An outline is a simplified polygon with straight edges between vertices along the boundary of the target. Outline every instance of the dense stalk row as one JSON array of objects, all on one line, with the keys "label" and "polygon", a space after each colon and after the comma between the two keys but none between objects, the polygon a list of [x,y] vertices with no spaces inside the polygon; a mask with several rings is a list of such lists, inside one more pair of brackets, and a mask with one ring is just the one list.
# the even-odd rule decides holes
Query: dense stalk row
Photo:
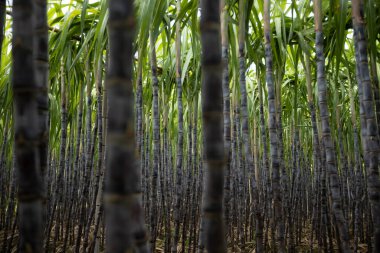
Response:
[{"label": "dense stalk row", "polygon": [[[290,12],[282,12],[280,3],[268,0],[258,3],[246,0],[196,1],[133,1],[117,0],[78,3],[68,16],[49,10],[45,0],[24,1],[14,0],[11,12],[0,0],[1,60],[0,97],[0,252],[170,252],[174,253],[229,252],[378,252],[380,247],[379,194],[379,163],[378,90],[376,53],[378,42],[373,42],[366,18],[372,15],[361,0],[352,0],[352,23],[343,24],[344,33],[354,35],[344,39],[341,58],[331,55],[339,43],[331,29],[326,29],[331,19],[324,1],[305,2],[301,9],[297,2],[288,6]],[[56,28],[61,17],[69,27]],[[298,27],[301,17],[307,21]],[[12,52],[8,47],[12,35]],[[12,32],[7,30],[12,19]]]}]

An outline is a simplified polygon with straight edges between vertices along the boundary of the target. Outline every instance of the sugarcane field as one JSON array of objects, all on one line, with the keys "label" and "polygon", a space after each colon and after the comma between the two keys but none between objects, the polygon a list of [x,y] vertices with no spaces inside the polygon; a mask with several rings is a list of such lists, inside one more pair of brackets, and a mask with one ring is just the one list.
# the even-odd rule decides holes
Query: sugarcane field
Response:
[{"label": "sugarcane field", "polygon": [[380,253],[380,6],[380,0],[0,0],[0,253],[336,253]]}]

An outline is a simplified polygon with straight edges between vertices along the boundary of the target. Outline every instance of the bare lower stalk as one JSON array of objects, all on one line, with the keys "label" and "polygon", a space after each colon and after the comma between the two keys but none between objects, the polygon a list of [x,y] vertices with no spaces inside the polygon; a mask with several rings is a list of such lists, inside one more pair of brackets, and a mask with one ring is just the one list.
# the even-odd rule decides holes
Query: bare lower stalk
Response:
[{"label": "bare lower stalk", "polygon": [[[178,122],[178,138],[177,145],[176,168],[176,191],[174,211],[174,231],[173,244],[171,250],[172,253],[177,253],[177,246],[179,239],[180,222],[180,218],[182,191],[182,181],[183,159],[183,114],[182,91],[182,82],[181,78],[182,74],[181,63],[181,23],[177,21],[176,26],[176,40],[175,44],[176,50],[176,78],[177,88]],[[177,13],[180,14],[180,0],[177,0]]]},{"label": "bare lower stalk", "polygon": [[378,163],[379,151],[378,126],[376,120],[376,112],[373,97],[373,88],[372,88],[368,62],[366,32],[366,27],[363,16],[363,1],[357,0],[352,0],[352,11],[356,57],[356,62],[358,73],[358,81],[361,85],[358,87],[361,94],[359,97],[362,121],[366,124],[361,126],[362,130],[362,138],[364,157],[364,163],[367,168],[367,183],[368,195],[371,206],[371,210],[373,226],[372,248],[373,252],[380,252],[380,184]]},{"label": "bare lower stalk", "polygon": [[203,75],[202,84],[202,111],[206,173],[204,189],[203,206],[203,217],[204,225],[205,247],[209,253],[227,252],[225,238],[223,212],[223,204],[224,170],[225,165],[223,133],[223,101],[222,78],[222,59],[221,54],[219,0],[212,1],[206,0],[201,0],[201,10],[202,10],[200,23],[202,52],[202,71]]},{"label": "bare lower stalk", "polygon": [[[230,111],[231,109],[229,81],[229,57],[228,24],[228,17],[227,6],[224,0],[220,0],[221,16],[221,32],[222,50],[223,72],[222,87],[223,85],[223,105],[224,127],[224,142],[226,161],[226,166],[224,188],[224,211],[225,221],[226,227],[230,225],[230,208],[231,194],[230,190],[231,158],[231,120]],[[228,243],[229,231],[230,231],[229,227],[226,230],[227,241]]]},{"label": "bare lower stalk", "polygon": [[[158,174],[161,168],[160,167],[160,117],[159,106],[158,93],[159,89],[158,87],[157,64],[155,44],[155,39],[153,33],[150,36],[150,42],[151,64],[153,96],[153,144],[153,172],[152,176],[151,197],[152,200],[156,200],[158,193],[157,194]],[[154,201],[151,204],[150,222],[151,230],[151,239],[150,237],[151,250],[154,251],[155,249],[158,225],[158,203]]]},{"label": "bare lower stalk", "polygon": [[[49,113],[48,88],[49,67],[48,44],[48,34],[47,11],[47,0],[36,0],[34,3],[35,12],[34,19],[34,31],[35,33],[34,38],[34,52],[35,66],[36,84],[39,88],[40,92],[37,98],[39,119],[40,140],[39,147],[40,165],[41,175],[45,183],[46,173],[48,165],[48,155],[49,133],[49,122],[48,118]],[[43,186],[45,195],[43,197],[43,223],[45,224],[47,218],[46,187],[44,183]]]},{"label": "bare lower stalk", "polygon": [[284,235],[284,223],[282,219],[282,199],[280,185],[280,163],[278,155],[279,143],[279,139],[277,131],[276,116],[275,86],[273,78],[273,60],[271,44],[270,12],[270,0],[264,0],[264,25],[265,47],[266,69],[266,80],[268,92],[269,124],[270,151],[271,155],[272,175],[273,206],[274,218],[273,216],[274,225],[277,229],[276,234],[276,238],[278,245],[278,252],[285,252]]},{"label": "bare lower stalk", "polygon": [[[244,149],[244,154],[248,168],[248,173],[251,184],[252,199],[253,209],[255,213],[256,221],[260,220],[262,217],[259,207],[259,194],[256,179],[254,175],[255,170],[254,163],[254,159],[252,153],[251,146],[251,142],[248,115],[248,104],[246,82],[246,65],[245,42],[245,36],[246,32],[245,23],[245,14],[247,6],[247,2],[244,0],[239,0],[239,10],[240,14],[239,19],[239,37],[238,41],[239,45],[239,77],[241,97],[241,110],[242,138]],[[260,236],[256,237],[256,250],[258,253],[262,253],[262,244]],[[259,236],[262,233],[261,231],[257,231]],[[260,226],[256,227],[260,229]]]},{"label": "bare lower stalk", "polygon": [[[141,203],[141,192],[139,191],[141,172],[139,171],[138,160],[136,157],[134,122],[134,105],[132,79],[133,42],[135,35],[135,20],[134,1],[118,0],[109,0],[109,23],[110,57],[106,83],[107,87],[108,103],[108,108],[107,149],[105,197],[106,231],[106,252],[115,253],[133,252],[136,246],[146,241],[143,210]],[[136,231],[140,230],[141,238],[136,238]]]},{"label": "bare lower stalk", "polygon": [[42,200],[44,194],[42,185],[43,181],[40,169],[40,162],[38,150],[38,143],[40,143],[40,134],[38,122],[38,118],[37,97],[39,93],[35,78],[33,55],[33,40],[34,24],[33,20],[34,10],[33,1],[29,0],[13,0],[13,20],[12,57],[13,69],[12,82],[14,101],[14,109],[13,111],[15,134],[14,140],[15,144],[16,164],[18,187],[18,206],[19,222],[18,226],[19,230],[19,252],[42,252],[43,237]]},{"label": "bare lower stalk", "polygon": [[342,205],[342,200],[340,190],[340,185],[336,163],[335,150],[331,134],[329,119],[329,114],[327,98],[327,88],[325,72],[325,62],[323,41],[322,20],[322,4],[320,0],[315,0],[314,3],[315,27],[316,35],[316,50],[317,72],[318,97],[319,101],[320,116],[322,125],[321,131],[322,133],[322,144],[325,150],[326,163],[329,181],[330,191],[330,196],[332,208],[332,214],[334,215],[339,232],[341,250],[344,252],[351,252],[349,244],[349,236],[347,223],[343,214]]}]

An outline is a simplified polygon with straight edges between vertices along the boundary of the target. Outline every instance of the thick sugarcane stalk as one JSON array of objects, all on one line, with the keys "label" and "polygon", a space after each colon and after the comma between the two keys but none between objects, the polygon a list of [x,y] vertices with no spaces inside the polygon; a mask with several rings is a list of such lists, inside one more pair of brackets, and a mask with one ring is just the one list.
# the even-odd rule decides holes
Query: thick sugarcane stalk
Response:
[{"label": "thick sugarcane stalk", "polygon": [[[40,92],[37,98],[39,120],[40,140],[39,147],[40,165],[41,174],[45,183],[46,171],[48,166],[49,126],[49,112],[48,89],[49,67],[48,42],[47,4],[46,0],[35,0],[34,3],[35,12],[34,19],[34,54],[35,66],[36,84],[39,88]],[[46,202],[46,186],[43,185],[45,194],[43,198],[43,222],[46,222],[47,209]]]},{"label": "thick sugarcane stalk", "polygon": [[285,252],[284,235],[284,223],[282,220],[282,199],[280,185],[280,163],[278,155],[279,141],[277,130],[276,114],[275,87],[273,76],[273,60],[271,44],[270,12],[270,0],[264,0],[264,27],[265,47],[266,69],[266,80],[268,92],[269,123],[268,126],[269,130],[272,176],[273,207],[274,216],[273,217],[274,225],[277,230],[276,235],[276,239],[278,246],[278,252]]},{"label": "thick sugarcane stalk", "polygon": [[[151,178],[152,182],[151,189],[151,199],[156,200],[158,193],[158,176],[160,169],[160,124],[159,101],[158,94],[159,90],[158,83],[157,64],[155,44],[156,40],[151,32],[150,37],[151,75],[152,79],[153,99],[153,156],[153,173]],[[151,227],[150,232],[151,237],[150,238],[151,250],[154,251],[156,246],[156,240],[158,231],[158,203],[154,202],[151,203],[150,224]]]},{"label": "thick sugarcane stalk", "polygon": [[201,35],[202,55],[201,59],[202,65],[202,110],[205,158],[206,172],[204,186],[203,211],[205,246],[209,253],[227,252],[225,238],[223,212],[223,197],[225,158],[224,153],[223,128],[223,101],[222,78],[222,63],[221,50],[220,27],[220,18],[219,11],[220,1],[201,0],[201,11],[202,9],[200,24]]},{"label": "thick sugarcane stalk", "polygon": [[[255,169],[254,164],[254,160],[253,155],[251,149],[251,139],[249,133],[248,109],[246,81],[246,69],[245,38],[246,31],[245,24],[245,14],[247,6],[246,0],[239,0],[239,10],[240,14],[239,19],[239,37],[238,41],[239,45],[239,80],[240,84],[241,100],[240,104],[241,110],[242,137],[244,149],[244,154],[248,168],[248,173],[251,184],[250,186],[252,194],[252,202],[256,220],[260,220],[262,217],[259,206],[259,193],[255,176],[254,175]],[[258,253],[262,252],[262,241],[260,235],[256,239],[256,250]],[[262,231],[257,231],[258,235],[262,234]]]},{"label": "thick sugarcane stalk", "polygon": [[13,14],[12,63],[13,69],[12,82],[14,102],[14,122],[15,134],[14,139],[18,189],[18,203],[19,221],[18,225],[19,231],[19,252],[42,252],[43,236],[43,203],[44,190],[40,164],[39,153],[40,134],[38,120],[38,107],[37,98],[39,93],[34,70],[33,47],[34,19],[35,11],[32,0],[15,0],[13,3]]},{"label": "thick sugarcane stalk", "polygon": [[364,158],[364,163],[367,168],[367,186],[368,196],[371,206],[371,210],[373,226],[372,245],[373,252],[380,252],[380,246],[380,184],[378,164],[378,158],[380,150],[379,144],[378,127],[376,120],[375,104],[373,98],[373,88],[372,88],[368,62],[367,50],[366,27],[363,15],[363,2],[359,0],[352,0],[352,15],[353,21],[357,71],[359,72],[358,78],[359,77],[358,83],[360,83],[359,90],[362,94],[359,96],[362,122],[366,125],[361,124],[362,132],[362,139]]},{"label": "thick sugarcane stalk", "polygon": [[[106,252],[118,253],[125,252],[132,252],[141,244],[145,244],[147,240],[144,225],[144,216],[141,201],[140,180],[141,174],[139,170],[135,139],[134,122],[134,105],[132,79],[133,42],[135,37],[135,27],[136,23],[134,5],[134,1],[116,0],[109,0],[109,24],[110,56],[106,82],[108,99],[107,151],[105,197],[106,231]],[[142,236],[137,238],[136,234]]]},{"label": "thick sugarcane stalk", "polygon": [[318,97],[319,101],[320,116],[322,125],[321,131],[322,135],[322,144],[325,150],[326,163],[328,175],[330,191],[330,196],[332,208],[332,212],[336,221],[339,232],[341,250],[344,252],[350,252],[349,241],[349,236],[347,223],[343,214],[342,205],[342,200],[340,190],[340,184],[337,170],[335,152],[334,144],[332,139],[329,120],[329,114],[327,98],[327,86],[325,72],[325,60],[323,48],[324,48],[323,43],[322,16],[322,2],[319,0],[315,0],[314,3],[315,27],[316,35],[316,50],[317,72]]},{"label": "thick sugarcane stalk", "polygon": [[[175,43],[176,51],[176,73],[177,95],[178,124],[178,138],[177,143],[176,166],[176,190],[174,210],[174,229],[173,244],[171,248],[171,253],[176,253],[179,239],[180,221],[181,202],[182,194],[182,190],[183,152],[183,117],[182,84],[181,53],[181,23],[177,21],[176,26],[176,39]],[[180,12],[180,5],[181,1],[177,0],[177,16]]]},{"label": "thick sugarcane stalk", "polygon": [[[231,196],[230,192],[231,154],[231,119],[230,112],[231,108],[230,103],[229,72],[229,65],[228,67],[229,59],[228,22],[227,6],[224,0],[220,0],[221,16],[221,32],[222,50],[223,72],[222,86],[223,88],[223,105],[224,127],[224,139],[226,162],[225,184],[224,189],[224,208],[225,224],[228,226],[230,223],[230,204]],[[230,229],[226,228],[226,235],[228,239],[229,233]]]}]

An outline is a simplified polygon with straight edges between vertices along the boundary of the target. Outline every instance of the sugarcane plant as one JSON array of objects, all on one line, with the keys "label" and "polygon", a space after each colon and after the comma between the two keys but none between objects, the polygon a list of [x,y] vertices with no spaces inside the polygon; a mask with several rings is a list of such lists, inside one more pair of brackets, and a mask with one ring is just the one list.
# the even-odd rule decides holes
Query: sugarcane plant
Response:
[{"label": "sugarcane plant", "polygon": [[212,0],[144,0],[25,1],[0,1],[0,252],[316,252],[379,252],[379,180],[378,159],[380,103],[378,72],[380,4],[373,0],[334,1],[306,0],[294,1]]}]

